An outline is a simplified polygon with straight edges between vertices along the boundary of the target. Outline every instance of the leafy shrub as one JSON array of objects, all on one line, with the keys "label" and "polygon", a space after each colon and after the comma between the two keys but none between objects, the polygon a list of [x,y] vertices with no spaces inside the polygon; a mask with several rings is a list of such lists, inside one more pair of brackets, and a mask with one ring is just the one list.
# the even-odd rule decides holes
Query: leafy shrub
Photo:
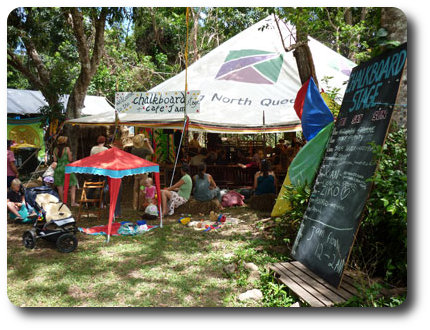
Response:
[{"label": "leafy shrub", "polygon": [[296,299],[290,296],[285,285],[278,282],[270,271],[266,271],[261,274],[260,281],[260,285],[259,289],[263,292],[263,303],[262,307],[288,307],[292,305],[296,300]]},{"label": "leafy shrub", "polygon": [[406,285],[407,273],[407,133],[406,129],[398,129],[388,134],[384,147],[375,146],[375,155],[379,160],[378,170],[372,179],[373,187],[367,202],[362,222],[352,256],[354,262],[371,276],[380,276],[393,285]]},{"label": "leafy shrub", "polygon": [[[374,157],[379,161],[377,170],[374,176],[370,179],[373,184],[372,190],[366,204],[361,225],[350,259],[350,263],[367,273],[370,277],[381,277],[392,285],[399,286],[406,286],[407,276],[407,133],[406,129],[395,129],[388,134],[384,147],[374,145]],[[283,216],[275,220],[277,224],[274,230],[274,236],[290,245],[294,240],[308,203],[311,189],[307,186],[302,188],[286,187],[286,192],[283,197],[291,203],[291,209]]]},{"label": "leafy shrub", "polygon": [[371,285],[365,285],[359,288],[359,293],[351,298],[346,302],[338,305],[338,307],[396,307],[401,305],[406,299],[406,294],[392,297],[385,297],[381,295],[382,285],[378,283],[374,283]]},{"label": "leafy shrub", "polygon": [[291,207],[283,216],[275,219],[275,226],[273,232],[274,238],[287,244],[290,248],[295,239],[300,224],[308,204],[311,190],[308,184],[302,187],[285,186],[286,190],[282,198],[287,200],[290,203]]}]

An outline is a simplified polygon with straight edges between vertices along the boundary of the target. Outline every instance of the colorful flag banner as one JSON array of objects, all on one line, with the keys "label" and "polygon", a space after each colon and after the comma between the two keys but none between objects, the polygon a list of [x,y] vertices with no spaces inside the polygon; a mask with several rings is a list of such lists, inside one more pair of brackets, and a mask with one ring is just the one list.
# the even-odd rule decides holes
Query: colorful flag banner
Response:
[{"label": "colorful flag banner", "polygon": [[314,137],[317,135],[320,130],[330,123],[334,121],[333,115],[320,94],[316,85],[312,77],[299,89],[294,105],[294,107],[298,116],[301,120],[303,134],[308,142]]}]

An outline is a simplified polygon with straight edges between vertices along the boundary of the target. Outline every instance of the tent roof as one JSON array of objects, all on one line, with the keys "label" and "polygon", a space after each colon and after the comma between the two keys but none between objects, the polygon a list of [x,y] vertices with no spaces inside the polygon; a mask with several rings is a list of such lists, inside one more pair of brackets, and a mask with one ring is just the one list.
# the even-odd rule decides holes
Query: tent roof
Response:
[{"label": "tent roof", "polygon": [[[34,114],[40,113],[40,107],[48,105],[44,97],[40,91],[11,89],[7,88],[7,113],[23,115]],[[86,95],[84,103],[84,107],[82,110],[82,115],[96,115],[110,111],[114,111],[113,107],[109,104],[105,98],[100,96],[94,96]],[[60,100],[64,105],[66,107],[69,95],[64,95]]]},{"label": "tent roof", "polygon": [[89,156],[66,165],[65,174],[76,173],[84,173],[108,176],[112,178],[121,178],[126,176],[151,172],[159,172],[159,165],[155,163],[146,160],[117,148],[114,147],[91,156]]},{"label": "tent roof", "polygon": [[[300,122],[293,107],[295,98],[301,85],[296,62],[292,52],[286,52],[283,47],[280,34],[273,14],[233,37],[192,64],[188,69],[187,76],[188,90],[200,90],[200,113],[188,113],[190,120],[189,129],[226,133],[246,133],[296,131],[301,129]],[[325,76],[332,77],[328,84],[342,89],[339,95],[343,95],[344,82],[348,80],[351,71],[355,64],[314,39],[308,38],[321,88],[328,90],[328,86],[322,80]],[[119,123],[127,125],[163,128],[183,128],[184,113],[166,114],[139,113],[119,113]],[[150,92],[184,91],[185,81],[185,70],[150,90]],[[115,122],[114,113],[77,119],[70,122],[78,124],[106,124]],[[279,25],[285,46],[287,47],[294,43],[294,28],[279,21]]]}]

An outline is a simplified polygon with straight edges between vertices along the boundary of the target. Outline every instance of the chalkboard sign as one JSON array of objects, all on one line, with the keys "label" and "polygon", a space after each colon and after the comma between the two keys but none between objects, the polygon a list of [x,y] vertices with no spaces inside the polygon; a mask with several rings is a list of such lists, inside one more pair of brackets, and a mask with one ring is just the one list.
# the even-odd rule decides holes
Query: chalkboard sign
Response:
[{"label": "chalkboard sign", "polygon": [[376,164],[374,159],[372,143],[383,145],[392,114],[407,54],[406,43],[395,49],[354,68],[351,74],[338,117],[311,194],[310,200],[293,246],[292,256],[322,278],[336,287],[340,285],[345,264],[349,256],[359,224],[364,206],[371,188],[371,183],[367,180],[374,175]]}]

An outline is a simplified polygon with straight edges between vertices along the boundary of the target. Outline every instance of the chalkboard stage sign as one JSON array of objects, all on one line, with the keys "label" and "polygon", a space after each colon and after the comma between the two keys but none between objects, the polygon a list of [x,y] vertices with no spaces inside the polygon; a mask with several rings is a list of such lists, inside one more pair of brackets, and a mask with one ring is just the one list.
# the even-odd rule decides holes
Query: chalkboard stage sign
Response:
[{"label": "chalkboard stage sign", "polygon": [[383,145],[390,121],[407,55],[406,43],[353,69],[348,84],[337,120],[311,194],[310,200],[293,246],[292,256],[329,283],[337,287],[340,285],[345,264],[349,256],[359,224],[364,206],[372,186],[368,181],[374,174],[376,167],[371,144]]}]

